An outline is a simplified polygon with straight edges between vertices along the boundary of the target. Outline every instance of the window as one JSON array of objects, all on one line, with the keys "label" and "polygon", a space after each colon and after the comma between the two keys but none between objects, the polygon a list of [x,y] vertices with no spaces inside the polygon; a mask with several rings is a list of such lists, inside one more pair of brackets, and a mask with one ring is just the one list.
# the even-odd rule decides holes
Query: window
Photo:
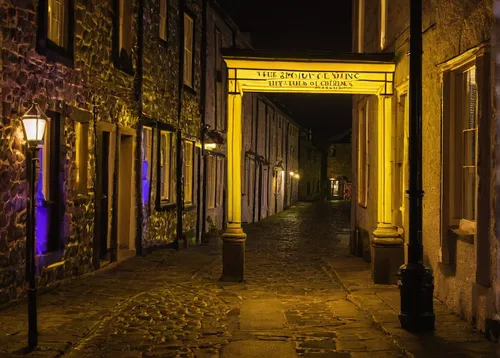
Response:
[{"label": "window", "polygon": [[161,130],[160,133],[160,149],[159,172],[159,194],[161,202],[171,203],[175,203],[175,187],[172,183],[174,182],[175,174],[174,162],[175,154],[173,149],[175,146],[174,134],[172,132]]},{"label": "window", "polygon": [[150,191],[152,168],[152,144],[153,132],[152,128],[148,127],[143,127],[142,132],[142,149],[141,153],[142,159],[142,171],[141,175],[142,179],[142,191],[143,205],[148,205],[150,198],[149,199]]},{"label": "window", "polygon": [[74,30],[73,11],[74,0],[38,0],[38,13],[37,47],[37,51],[42,55],[46,56],[48,61],[56,61],[69,66],[73,65]]},{"label": "window", "polygon": [[[223,192],[225,179],[224,166],[224,162],[223,158],[219,157],[217,157],[217,192],[216,205],[217,207],[222,206],[223,200]],[[248,197],[248,192],[247,195]]]},{"label": "window", "polygon": [[448,134],[443,140],[443,185],[444,195],[447,199],[443,205],[445,225],[454,226],[471,234],[475,234],[476,231],[478,184],[477,176],[478,134],[478,85],[476,81],[476,68],[475,63],[469,63],[443,73],[443,132]]},{"label": "window", "polygon": [[183,59],[184,61],[184,65],[183,74],[184,84],[192,88],[193,88],[193,55],[194,39],[193,35],[194,31],[194,27],[193,18],[185,13],[184,16],[184,55]]},{"label": "window", "polygon": [[387,19],[388,3],[387,5],[388,0],[380,0],[380,9],[379,7],[380,13],[380,49],[382,50],[384,49],[386,45],[387,27]]},{"label": "window", "polygon": [[224,110],[223,101],[224,101],[223,88],[222,67],[223,63],[220,53],[220,49],[222,48],[222,39],[220,31],[216,27],[215,32],[215,56],[214,60],[215,62],[216,81],[215,102],[215,111],[216,129],[221,130],[225,129],[224,128],[223,114]]},{"label": "window", "polygon": [[122,51],[126,51],[127,55],[130,56],[132,47],[132,7],[131,0],[119,0],[119,29],[118,33],[119,39],[119,46],[120,58],[122,55]]},{"label": "window", "polygon": [[168,0],[160,0],[160,15],[159,34],[159,38],[164,41],[167,41],[167,36],[168,30],[167,26],[168,22],[167,18],[168,16]]},{"label": "window", "polygon": [[216,158],[210,154],[207,158],[207,177],[206,181],[207,185],[207,208],[211,209],[215,207],[216,193],[215,194],[216,182]]},{"label": "window", "polygon": [[364,33],[365,11],[365,0],[358,0],[358,7],[357,11],[358,19],[357,23],[358,27],[357,31],[358,35],[357,42],[357,52],[360,53],[364,52]]},{"label": "window", "polygon": [[183,175],[184,179],[184,204],[192,204],[193,200],[193,151],[194,147],[193,142],[189,141],[183,141],[184,159]]},{"label": "window", "polygon": [[478,127],[477,118],[477,95],[476,68],[472,67],[464,72],[462,78],[462,91],[461,128],[462,155],[457,156],[462,163],[458,164],[462,167],[461,183],[462,189],[462,219],[470,221],[475,221],[476,217],[476,207],[477,189],[476,185],[477,165],[477,131]]},{"label": "window", "polygon": [[68,16],[69,4],[67,0],[48,0],[48,31],[47,35],[48,39],[52,41],[55,45],[66,49],[68,42]]},{"label": "window", "polygon": [[365,102],[360,109],[358,117],[358,161],[357,165],[358,173],[358,186],[357,190],[358,198],[358,204],[364,207],[367,207],[368,191],[368,121],[368,112],[369,114],[368,102]]},{"label": "window", "polygon": [[394,122],[394,138],[395,158],[394,162],[395,166],[394,177],[394,202],[393,206],[394,214],[394,224],[398,226],[402,226],[406,225],[407,218],[406,197],[406,190],[409,189],[408,176],[408,104],[408,93],[406,92],[400,94],[398,101],[398,110],[396,119]]},{"label": "window", "polygon": [[89,152],[88,149],[88,137],[89,123],[75,122],[75,145],[76,155],[74,164],[75,168],[76,181],[75,186],[77,193],[83,195],[87,195],[88,161]]}]

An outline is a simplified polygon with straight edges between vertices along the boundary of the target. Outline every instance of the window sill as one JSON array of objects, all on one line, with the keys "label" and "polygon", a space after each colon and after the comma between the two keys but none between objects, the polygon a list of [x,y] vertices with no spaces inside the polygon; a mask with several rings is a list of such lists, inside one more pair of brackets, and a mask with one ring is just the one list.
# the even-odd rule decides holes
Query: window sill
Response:
[{"label": "window sill", "polygon": [[39,47],[37,52],[42,55],[46,57],[48,63],[60,63],[70,68],[74,68],[74,61],[72,53],[64,48],[59,46],[53,45],[47,39],[47,44],[43,47]]},{"label": "window sill", "polygon": [[193,87],[189,86],[190,85],[183,84],[183,87],[184,91],[189,93],[194,96],[198,95],[197,94]]},{"label": "window sill", "polygon": [[452,227],[448,229],[457,237],[458,241],[459,240],[469,244],[474,244],[475,235],[472,233],[468,231],[463,230],[457,227]]},{"label": "window sill", "polygon": [[184,208],[183,211],[186,212],[194,211],[196,209],[196,205],[191,204],[187,204]]},{"label": "window sill", "polygon": [[165,40],[159,37],[158,36],[158,40],[160,44],[164,47],[169,47],[168,40]]},{"label": "window sill", "polygon": [[177,208],[177,204],[175,203],[170,203],[160,202],[160,204],[161,205],[157,206],[156,211],[172,211],[176,209]]}]

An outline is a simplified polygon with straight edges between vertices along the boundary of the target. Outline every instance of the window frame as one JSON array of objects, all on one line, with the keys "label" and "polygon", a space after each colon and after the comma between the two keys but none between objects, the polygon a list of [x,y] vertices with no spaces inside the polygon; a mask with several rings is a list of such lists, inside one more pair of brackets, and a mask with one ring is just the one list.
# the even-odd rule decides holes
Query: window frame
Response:
[{"label": "window frame", "polygon": [[206,159],[207,167],[207,177],[206,181],[207,185],[206,197],[207,203],[207,209],[213,209],[216,207],[217,173],[217,162],[215,156],[209,154]]},{"label": "window frame", "polygon": [[359,104],[358,111],[358,120],[357,127],[358,125],[357,156],[357,204],[366,209],[368,205],[369,168],[369,160],[368,156],[369,144],[369,137],[368,124],[370,109],[369,100],[364,100]]},{"label": "window frame", "polygon": [[[183,12],[182,23],[182,37],[183,35],[182,46],[183,50],[182,55],[182,62],[183,66],[182,68],[183,84],[184,88],[189,90],[194,91],[195,59],[195,52],[194,54],[195,46],[195,22],[196,20],[192,13],[185,9]],[[186,18],[190,19],[192,24],[191,29],[192,29],[191,36],[192,36],[191,43],[191,48],[190,50],[186,48]],[[190,51],[191,55],[191,59],[190,74],[191,74],[190,83],[186,80],[186,50]]]},{"label": "window frame", "polygon": [[[152,165],[156,166],[156,210],[159,211],[168,210],[177,207],[177,194],[176,190],[177,186],[176,170],[177,164],[176,156],[177,150],[177,134],[175,128],[165,124],[156,123],[156,126],[154,135],[156,138],[156,147],[154,151],[156,154],[156,163]],[[162,170],[161,156],[162,144],[161,146],[162,136],[162,132],[170,133],[170,153],[169,184],[170,196],[168,200],[162,199],[161,189],[162,190],[161,170]]]},{"label": "window frame", "polygon": [[[167,0],[160,0],[159,17],[159,22],[158,37],[161,43],[166,44],[164,45],[168,44],[169,33],[168,28],[169,20],[168,22],[169,10],[169,1]],[[163,8],[165,12],[164,17],[162,13],[162,8]],[[163,35],[162,32],[162,27],[164,27],[163,30]],[[162,4],[164,4],[164,7],[162,7]]]},{"label": "window frame", "polygon": [[379,3],[379,50],[384,50],[387,45],[387,38],[388,16],[388,0],[380,0]]},{"label": "window frame", "polygon": [[364,42],[365,20],[365,0],[358,0],[357,5],[358,5],[357,12],[357,52],[359,53],[363,53],[364,51]]},{"label": "window frame", "polygon": [[[122,1],[127,1],[127,0],[113,0],[113,7],[114,13],[113,20],[112,43],[112,51],[113,63],[116,68],[130,75],[135,75],[134,66],[132,60],[132,53],[134,37],[134,33],[132,28],[134,17],[134,9],[132,3],[130,5],[130,52],[129,54],[127,50],[124,57],[121,56],[121,37],[124,34],[121,34],[122,28],[120,25],[120,12],[121,8],[120,3]],[[133,0],[128,0],[131,2]]]},{"label": "window frame", "polygon": [[[146,125],[141,126],[141,127],[141,179],[144,183],[144,181],[149,181],[149,189],[147,193],[143,192],[142,194],[143,202],[143,206],[149,206],[151,199],[150,195],[151,191],[150,190],[152,183],[153,166],[154,164],[153,160],[155,131],[154,126]],[[148,162],[148,166],[146,174],[143,170],[144,161]],[[141,186],[142,190],[144,187],[142,184]],[[146,132],[150,132],[146,135],[145,134]],[[146,141],[145,138],[149,138]],[[147,196],[145,201],[145,195]]]},{"label": "window frame", "polygon": [[88,166],[89,144],[88,146],[90,123],[86,122],[75,121],[75,148],[76,152],[74,165],[76,174],[75,179],[75,188],[77,193],[81,195],[88,196],[88,170],[89,166]]},{"label": "window frame", "polygon": [[[194,141],[184,139],[182,140],[183,160],[183,202],[185,206],[194,206],[194,155],[195,145]],[[190,164],[189,166],[186,153],[190,153]],[[190,152],[186,146],[186,145],[191,146]]]},{"label": "window frame", "polygon": [[49,0],[39,0],[38,5],[38,13],[37,24],[38,22],[36,49],[40,55],[46,56],[48,62],[58,62],[70,67],[74,67],[74,39],[75,35],[74,30],[75,17],[74,4],[74,0],[64,0],[65,4],[65,19],[66,23],[63,29],[67,38],[66,46],[61,46],[57,44],[49,38],[49,27],[48,10]]}]

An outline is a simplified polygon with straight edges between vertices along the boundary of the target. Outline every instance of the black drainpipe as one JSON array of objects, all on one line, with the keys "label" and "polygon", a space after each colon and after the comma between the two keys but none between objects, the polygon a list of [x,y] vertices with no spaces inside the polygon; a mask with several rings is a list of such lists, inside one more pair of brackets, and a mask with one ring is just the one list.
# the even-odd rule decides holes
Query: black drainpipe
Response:
[{"label": "black drainpipe", "polygon": [[287,189],[288,187],[289,173],[288,152],[288,148],[289,130],[290,123],[287,119],[287,124],[285,134],[285,138],[286,140],[284,154],[285,152],[285,159],[286,163],[285,168],[285,181],[284,185],[285,189],[284,202],[284,210],[288,207],[287,203],[288,199]]},{"label": "black drainpipe", "polygon": [[[142,169],[141,160],[142,138],[142,125],[137,125],[136,143],[137,141],[136,150],[136,203],[137,213],[136,236],[136,255],[142,255],[143,221],[142,194]],[[141,123],[143,109],[142,96],[143,74],[144,26],[144,0],[139,0],[138,19],[138,34],[137,68],[135,82],[135,90],[138,113],[139,123]]]},{"label": "black drainpipe", "polygon": [[[207,0],[203,0],[202,5],[202,30],[201,49],[202,53],[201,58],[201,78],[200,101],[201,125],[201,145],[200,156],[198,161],[197,200],[197,206],[196,235],[198,242],[201,242],[201,237],[205,233],[206,227],[205,219],[206,215],[206,173],[207,169],[206,156],[204,155],[205,133],[206,111],[206,87],[207,55]],[[203,182],[201,178],[201,161],[203,158]],[[201,196],[201,185],[203,185],[203,202]],[[200,219],[201,221],[201,236],[200,234]]]},{"label": "black drainpipe", "polygon": [[183,239],[183,222],[182,218],[183,210],[183,190],[182,171],[183,165],[182,161],[183,157],[182,153],[181,122],[183,98],[183,67],[184,61],[183,57],[184,43],[183,38],[184,28],[183,24],[184,18],[184,8],[185,4],[181,0],[181,11],[179,11],[179,34],[180,38],[179,45],[179,59],[178,82],[178,113],[177,136],[176,144],[177,148],[176,163],[176,179],[177,183],[176,187],[177,205],[177,211],[176,242],[175,246],[178,250]]}]

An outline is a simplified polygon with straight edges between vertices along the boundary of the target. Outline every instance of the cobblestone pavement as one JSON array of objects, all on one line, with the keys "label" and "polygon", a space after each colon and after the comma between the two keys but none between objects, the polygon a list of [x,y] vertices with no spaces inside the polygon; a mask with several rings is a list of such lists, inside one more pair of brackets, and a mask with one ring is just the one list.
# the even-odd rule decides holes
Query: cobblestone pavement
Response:
[{"label": "cobblestone pavement", "polygon": [[[71,357],[220,357],[390,357],[411,356],[410,352],[378,325],[373,323],[374,318],[352,298],[352,293],[330,263],[343,262],[347,256],[349,213],[349,203],[332,203],[300,204],[289,210],[244,228],[248,235],[246,251],[246,282],[242,284],[220,283],[218,279],[221,273],[220,247],[199,247],[179,252],[161,251],[143,258],[132,258],[115,269],[82,278],[40,297],[40,347],[33,356],[56,356],[65,354]],[[21,349],[26,340],[25,306],[21,303],[0,313],[0,324],[4,333],[0,337],[0,357],[8,356]],[[426,356],[434,357],[433,347],[429,345]],[[476,356],[487,356],[482,349]],[[419,336],[410,341],[418,344]]]}]

